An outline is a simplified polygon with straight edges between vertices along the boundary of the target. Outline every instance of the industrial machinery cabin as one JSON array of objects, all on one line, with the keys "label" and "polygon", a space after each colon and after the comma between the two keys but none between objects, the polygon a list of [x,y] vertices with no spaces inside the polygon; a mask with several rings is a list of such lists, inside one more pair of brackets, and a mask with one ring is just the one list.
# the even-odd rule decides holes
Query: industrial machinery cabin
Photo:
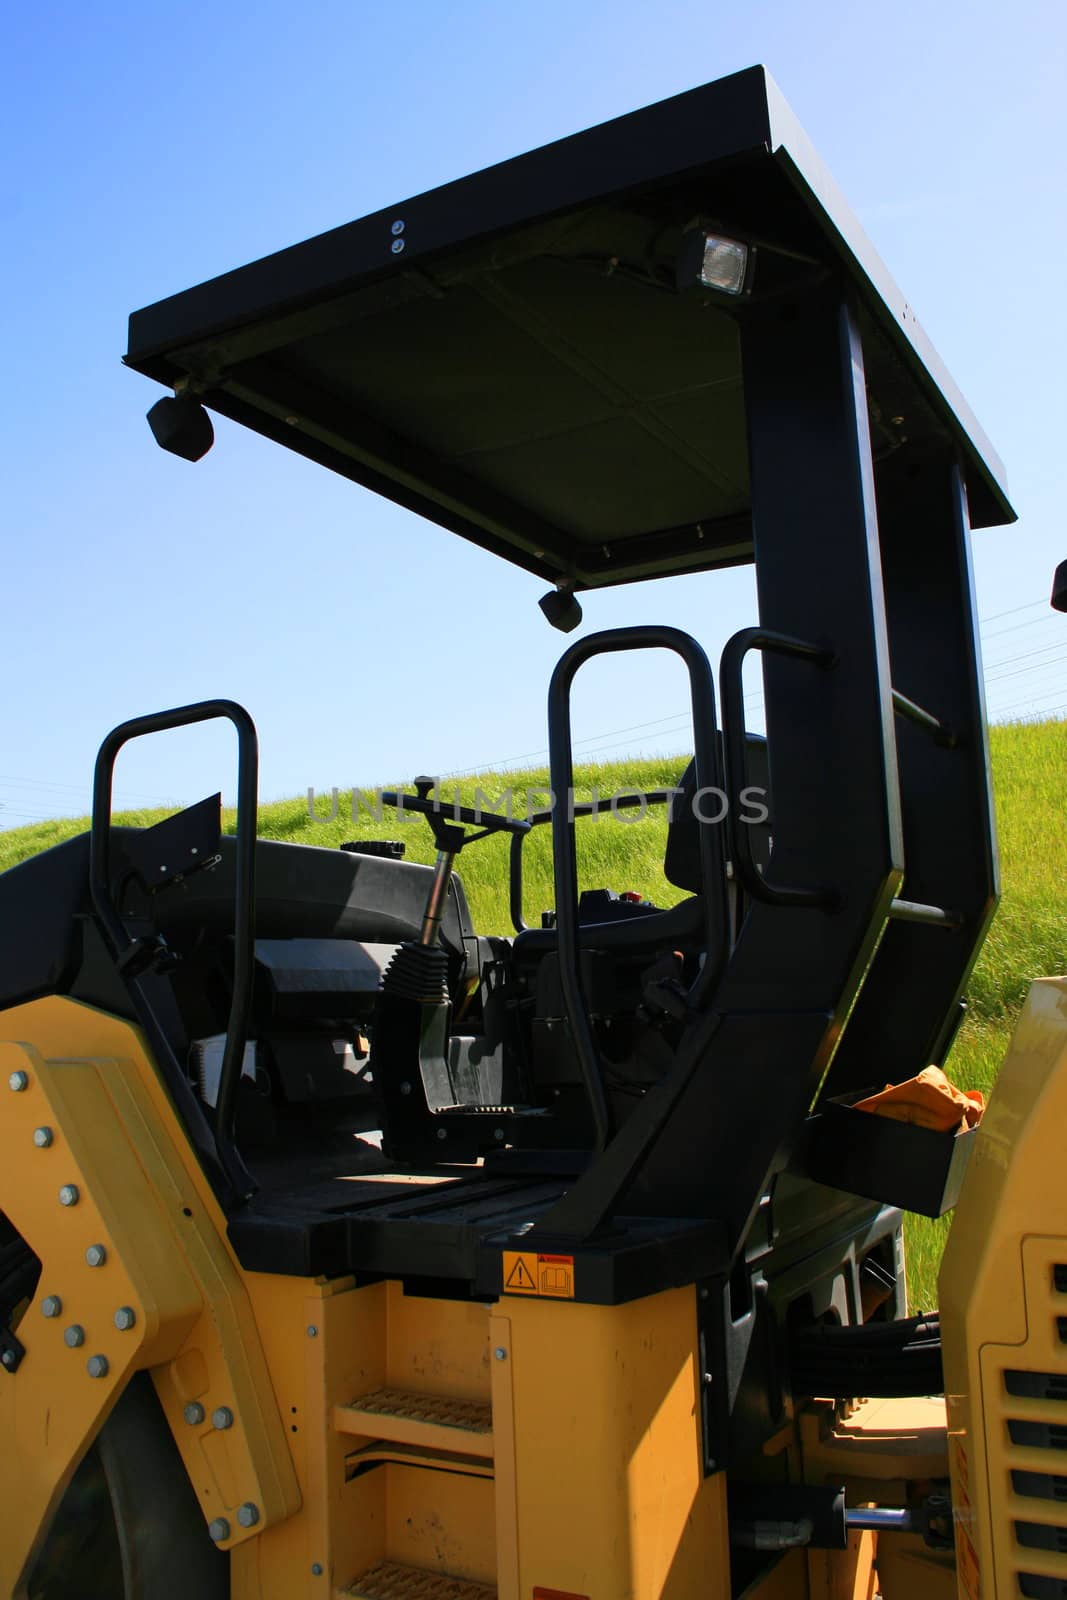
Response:
[{"label": "industrial machinery cabin", "polygon": [[[954,1592],[1060,1600],[1067,1582],[1055,1449],[1065,1360],[1039,1346],[1033,1296],[1067,1295],[1067,1219],[1029,1202],[1043,1165],[1033,1061],[1055,1064],[1065,1041],[1051,1000],[1007,1119],[941,1135],[852,1109],[860,1095],[945,1060],[999,892],[969,553],[970,531],[1012,520],[999,462],[767,75],[755,67],[341,227],[133,314],[126,363],[172,391],[149,414],[158,442],[193,461],[211,444],[210,410],[235,420],[545,579],[545,614],[567,629],[587,588],[754,562],[759,616],[741,617],[715,674],[701,646],[665,619],[576,637],[546,687],[554,810],[525,819],[443,807],[426,781],[390,802],[423,814],[438,847],[434,869],[377,849],[328,850],[256,840],[256,733],[247,711],[225,699],[135,718],[107,736],[97,763],[91,831],[0,875],[0,1041],[7,1097],[0,1125],[1,1591],[31,1597],[449,1600],[674,1600]],[[665,878],[686,897],[668,909],[579,892],[571,789],[570,684],[592,656],[646,649],[676,652],[691,683],[692,753],[671,796]],[[111,771],[125,742],[212,716],[234,722],[240,763],[236,834],[221,833],[218,795],[144,831],[111,825]],[[906,1314],[901,1210],[939,1215],[954,1204],[967,1165],[950,1323]],[[462,888],[463,853],[493,830],[511,833],[513,936],[476,928]],[[979,1368],[997,1316],[1024,1320],[999,1406],[1030,1429],[1013,1465]],[[551,826],[556,903],[540,927],[523,921],[523,836]],[[767,736],[745,729],[741,667],[753,651],[762,659]],[[750,825],[739,799],[751,785],[767,790],[769,817]],[[697,802],[715,788],[731,803],[714,825]]]}]

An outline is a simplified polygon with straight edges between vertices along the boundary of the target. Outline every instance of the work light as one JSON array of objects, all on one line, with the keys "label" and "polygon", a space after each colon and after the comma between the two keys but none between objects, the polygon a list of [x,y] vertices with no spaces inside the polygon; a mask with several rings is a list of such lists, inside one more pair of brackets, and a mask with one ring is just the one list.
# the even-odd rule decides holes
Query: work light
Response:
[{"label": "work light", "polygon": [[694,229],[685,236],[677,261],[676,280],[679,289],[699,286],[738,299],[750,289],[755,251],[746,243],[720,234]]}]

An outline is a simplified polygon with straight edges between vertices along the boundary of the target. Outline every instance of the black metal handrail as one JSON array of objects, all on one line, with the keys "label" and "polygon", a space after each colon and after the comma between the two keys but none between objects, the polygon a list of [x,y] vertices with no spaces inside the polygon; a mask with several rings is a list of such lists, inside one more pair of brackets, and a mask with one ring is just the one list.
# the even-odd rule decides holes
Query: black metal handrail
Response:
[{"label": "black metal handrail", "polygon": [[747,829],[735,825],[736,808],[745,779],[745,755],[746,735],[742,673],[745,656],[752,649],[807,660],[824,669],[835,665],[835,655],[828,648],[767,629],[752,626],[733,635],[723,650],[720,667],[720,690],[722,699],[732,862],[735,875],[742,888],[751,898],[779,906],[831,906],[836,892],[828,887],[779,885],[768,882],[756,865]]},{"label": "black metal handrail", "polygon": [[113,729],[101,744],[94,770],[89,875],[92,900],[105,937],[121,969],[128,967],[127,980],[159,1054],[173,1063],[173,1053],[143,991],[133,960],[139,941],[129,934],[111,895],[111,824],[113,777],[116,758],[126,743],[142,736],[215,719],[230,720],[238,736],[238,767],[235,881],[234,959],[233,985],[214,1117],[214,1146],[220,1165],[238,1197],[246,1199],[254,1187],[236,1151],[234,1132],[237,1091],[249,1029],[255,950],[255,858],[258,791],[258,741],[251,715],[236,702],[222,699],[197,703],[130,720]]},{"label": "black metal handrail", "polygon": [[[560,981],[566,1015],[593,1116],[596,1151],[604,1149],[611,1132],[609,1114],[580,977],[577,869],[574,824],[567,802],[574,786],[569,691],[578,668],[595,655],[653,648],[667,649],[682,657],[689,674],[693,725],[696,786],[698,790],[721,789],[716,705],[713,674],[704,651],[690,635],[668,626],[648,625],[603,631],[580,639],[562,656],[551,677],[548,699],[550,778],[555,803],[551,819]],[[725,855],[721,830],[712,826],[699,827],[699,850],[705,926],[705,959],[688,995],[694,1009],[703,1003],[719,979],[729,948]]]},{"label": "black metal handrail", "polygon": [[[512,833],[509,860],[509,909],[513,927],[517,933],[530,930],[523,916],[523,891],[522,856],[525,833]],[[613,797],[607,804],[608,809],[615,811],[643,806],[670,804],[680,791],[676,788],[628,794]],[[574,820],[599,814],[605,807],[598,801],[574,802],[570,807],[570,815]],[[527,818],[528,830],[551,821],[555,807],[550,807],[530,814]]]}]

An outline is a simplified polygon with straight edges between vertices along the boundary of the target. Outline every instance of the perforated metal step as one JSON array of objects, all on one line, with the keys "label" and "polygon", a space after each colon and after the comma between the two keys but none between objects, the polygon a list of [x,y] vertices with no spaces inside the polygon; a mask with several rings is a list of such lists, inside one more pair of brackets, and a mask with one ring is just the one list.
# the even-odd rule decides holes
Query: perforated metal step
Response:
[{"label": "perforated metal step", "polygon": [[334,1409],[334,1425],[338,1432],[446,1450],[457,1450],[491,1458],[493,1453],[492,1412],[489,1402],[450,1398],[391,1388],[382,1388]]},{"label": "perforated metal step", "polygon": [[387,1562],[378,1565],[366,1573],[347,1589],[341,1592],[352,1600],[496,1600],[497,1586],[449,1576]]}]

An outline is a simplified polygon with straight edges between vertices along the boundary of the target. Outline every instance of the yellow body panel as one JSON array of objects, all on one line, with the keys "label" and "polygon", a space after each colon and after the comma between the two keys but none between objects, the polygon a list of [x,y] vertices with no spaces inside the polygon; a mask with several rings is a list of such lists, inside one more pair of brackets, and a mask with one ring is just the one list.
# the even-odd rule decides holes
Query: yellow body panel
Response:
[{"label": "yellow body panel", "polygon": [[1054,1545],[1067,1540],[1067,1508],[1017,1474],[1061,1475],[1066,1459],[1050,1434],[1038,1445],[1011,1437],[1019,1423],[1036,1423],[1057,1430],[1067,1425],[1067,1399],[1030,1397],[1009,1392],[1016,1373],[1044,1375],[1067,1396],[1067,1350],[1061,1318],[1067,1315],[1067,1184],[1063,1182],[1064,1130],[1067,1125],[1067,979],[1044,979],[1033,984],[980,1131],[941,1268],[940,1299],[961,1600],[1015,1600],[1031,1578],[1067,1579],[1067,1555],[1020,1543],[1020,1525],[1047,1529]]}]

